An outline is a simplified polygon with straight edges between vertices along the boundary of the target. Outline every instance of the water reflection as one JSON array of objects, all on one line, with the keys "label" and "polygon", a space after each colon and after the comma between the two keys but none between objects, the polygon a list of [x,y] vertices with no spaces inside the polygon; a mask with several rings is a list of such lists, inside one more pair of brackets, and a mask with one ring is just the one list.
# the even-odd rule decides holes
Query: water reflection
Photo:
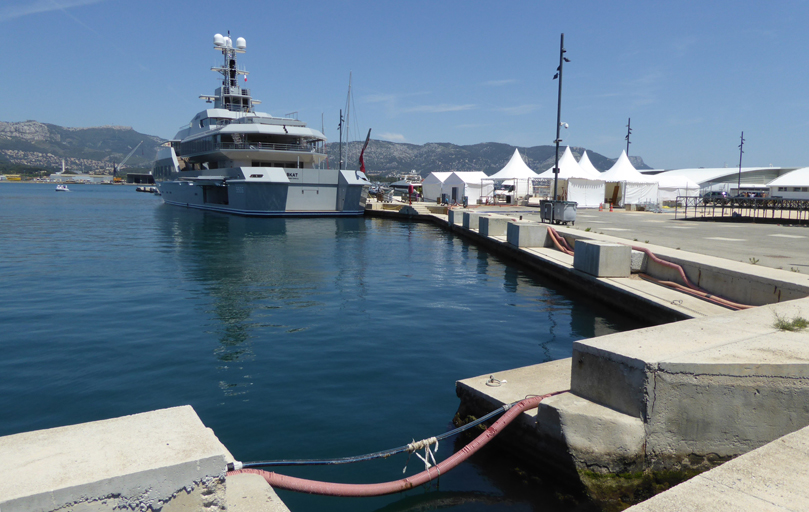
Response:
[{"label": "water reflection", "polygon": [[[242,364],[255,358],[253,343],[258,333],[267,344],[280,343],[284,335],[305,331],[309,326],[298,322],[288,311],[321,307],[330,299],[328,289],[334,287],[350,297],[343,297],[344,303],[361,299],[365,296],[364,273],[366,253],[363,249],[365,224],[361,219],[295,219],[275,218],[267,219],[240,217],[164,206],[155,210],[155,222],[162,234],[161,248],[172,254],[181,273],[203,287],[203,303],[212,320],[202,331],[216,337],[220,343],[214,353],[224,371],[235,365],[235,369],[242,370]],[[223,382],[219,385],[228,396],[244,394],[245,377],[238,382]],[[323,265],[320,260],[328,260],[331,264]]]}]

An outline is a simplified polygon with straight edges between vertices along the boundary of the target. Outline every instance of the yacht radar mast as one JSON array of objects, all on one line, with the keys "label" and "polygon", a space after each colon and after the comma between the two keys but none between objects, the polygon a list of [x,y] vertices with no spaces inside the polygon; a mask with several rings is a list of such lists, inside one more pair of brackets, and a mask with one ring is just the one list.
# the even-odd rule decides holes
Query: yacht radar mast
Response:
[{"label": "yacht radar mast", "polygon": [[215,103],[214,107],[236,112],[254,113],[253,105],[261,102],[251,98],[249,89],[239,87],[238,75],[248,76],[249,72],[237,68],[236,53],[245,53],[246,45],[245,39],[240,37],[235,40],[235,48],[229,32],[227,37],[220,34],[214,34],[214,48],[222,52],[224,60],[223,67],[214,67],[210,69],[223,75],[222,86],[216,89],[215,95],[201,95],[200,99]]}]

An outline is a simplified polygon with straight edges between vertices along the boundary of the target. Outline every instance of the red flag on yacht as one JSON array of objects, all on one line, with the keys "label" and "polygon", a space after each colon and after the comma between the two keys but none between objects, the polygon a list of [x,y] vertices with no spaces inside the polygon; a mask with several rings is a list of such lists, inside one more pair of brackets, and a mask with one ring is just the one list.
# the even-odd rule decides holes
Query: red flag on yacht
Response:
[{"label": "red flag on yacht", "polygon": [[371,129],[369,129],[365,142],[359,157],[360,169],[361,172],[365,173],[364,156],[364,152],[368,145],[369,144]]}]

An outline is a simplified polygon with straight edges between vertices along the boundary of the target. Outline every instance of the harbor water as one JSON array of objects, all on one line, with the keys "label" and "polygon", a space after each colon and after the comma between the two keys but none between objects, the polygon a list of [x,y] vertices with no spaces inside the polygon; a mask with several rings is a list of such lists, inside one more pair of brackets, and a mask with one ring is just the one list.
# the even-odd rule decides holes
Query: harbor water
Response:
[{"label": "harbor water", "polygon": [[[364,218],[267,219],[239,217],[162,205],[160,198],[124,186],[70,185],[71,191],[55,193],[53,185],[0,183],[0,276],[0,349],[0,436],[190,404],[236,458],[242,461],[340,457],[384,450],[448,431],[458,404],[453,385],[458,379],[569,357],[574,340],[639,327],[638,323],[581,296],[573,295],[433,225]],[[549,483],[523,472],[527,466],[489,446],[479,455],[431,485],[398,495],[370,499],[317,497],[280,491],[279,495],[293,511],[330,510],[360,511],[451,510],[475,511],[594,510],[586,501],[563,496]],[[275,469],[280,473],[331,481],[367,483],[395,480],[425,469],[421,460],[401,455],[373,462],[339,466]],[[438,459],[447,458],[455,447],[449,440],[438,447]]]}]

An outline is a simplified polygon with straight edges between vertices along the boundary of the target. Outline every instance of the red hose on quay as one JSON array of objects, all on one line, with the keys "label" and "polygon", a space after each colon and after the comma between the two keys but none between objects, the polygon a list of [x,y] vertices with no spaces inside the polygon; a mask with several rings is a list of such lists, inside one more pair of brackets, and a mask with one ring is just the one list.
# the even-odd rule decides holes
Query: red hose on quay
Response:
[{"label": "red hose on quay", "polygon": [[246,473],[259,474],[274,488],[284,489],[312,494],[348,497],[366,497],[386,495],[405,491],[424,484],[441,475],[446,473],[464,461],[494,438],[500,431],[526,410],[536,408],[543,399],[567,391],[560,391],[525,399],[515,404],[489,428],[462,449],[437,465],[410,477],[390,482],[371,484],[352,484],[323,482],[292,477],[257,469],[244,469],[228,472],[228,476]]}]

